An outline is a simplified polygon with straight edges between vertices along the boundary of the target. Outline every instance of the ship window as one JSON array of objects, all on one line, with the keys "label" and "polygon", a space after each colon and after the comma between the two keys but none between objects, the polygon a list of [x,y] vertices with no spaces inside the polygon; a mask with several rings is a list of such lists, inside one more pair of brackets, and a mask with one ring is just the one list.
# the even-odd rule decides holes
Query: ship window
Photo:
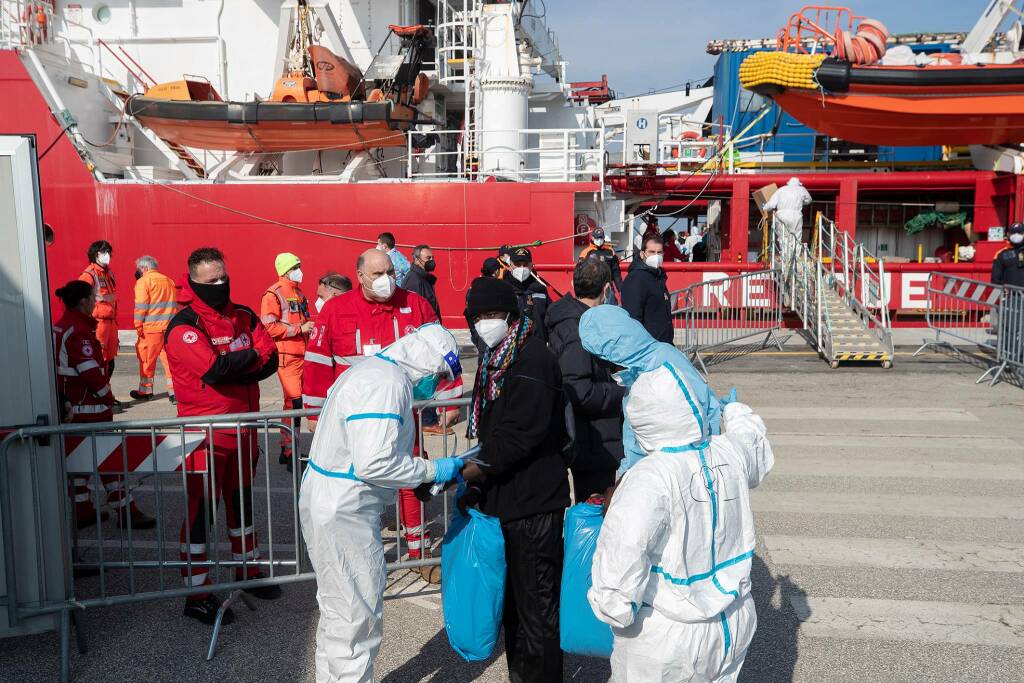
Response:
[{"label": "ship window", "polygon": [[100,4],[93,8],[93,16],[95,21],[101,24],[107,24],[111,18],[111,11],[108,5]]}]

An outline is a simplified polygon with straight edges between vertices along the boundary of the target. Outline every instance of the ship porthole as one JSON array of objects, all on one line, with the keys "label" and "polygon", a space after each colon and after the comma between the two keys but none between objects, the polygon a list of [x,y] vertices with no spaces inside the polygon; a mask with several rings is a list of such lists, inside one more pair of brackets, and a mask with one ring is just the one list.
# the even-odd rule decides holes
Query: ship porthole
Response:
[{"label": "ship porthole", "polygon": [[51,225],[47,223],[43,223],[43,234],[44,242],[45,246],[50,246],[54,243],[55,239],[55,234],[53,229]]},{"label": "ship porthole", "polygon": [[95,21],[101,24],[107,24],[111,18],[111,11],[108,5],[100,4],[93,8],[93,17]]}]

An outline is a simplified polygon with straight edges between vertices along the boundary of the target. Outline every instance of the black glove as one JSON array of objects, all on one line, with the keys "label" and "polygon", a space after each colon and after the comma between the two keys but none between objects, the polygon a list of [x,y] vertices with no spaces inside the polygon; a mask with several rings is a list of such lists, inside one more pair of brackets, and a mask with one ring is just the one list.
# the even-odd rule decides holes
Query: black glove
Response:
[{"label": "black glove", "polygon": [[466,515],[466,511],[468,507],[476,507],[482,498],[483,492],[481,488],[472,484],[467,484],[466,490],[461,496],[456,499],[456,504],[461,514]]},{"label": "black glove", "polygon": [[430,491],[433,484],[430,482],[426,482],[421,484],[414,489],[414,494],[419,501],[423,503],[428,503],[432,498]]}]

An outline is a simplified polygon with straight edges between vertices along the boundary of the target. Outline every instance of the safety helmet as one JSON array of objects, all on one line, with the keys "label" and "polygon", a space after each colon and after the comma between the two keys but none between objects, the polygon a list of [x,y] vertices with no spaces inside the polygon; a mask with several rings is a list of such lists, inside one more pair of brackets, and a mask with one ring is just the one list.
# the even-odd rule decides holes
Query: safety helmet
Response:
[{"label": "safety helmet", "polygon": [[1018,233],[1024,233],[1024,223],[1019,222],[1015,222],[1008,227],[1007,234]]},{"label": "safety helmet", "polygon": [[294,253],[287,252],[276,255],[275,264],[276,271],[279,276],[282,276],[291,270],[296,266],[300,264],[300,260]]}]

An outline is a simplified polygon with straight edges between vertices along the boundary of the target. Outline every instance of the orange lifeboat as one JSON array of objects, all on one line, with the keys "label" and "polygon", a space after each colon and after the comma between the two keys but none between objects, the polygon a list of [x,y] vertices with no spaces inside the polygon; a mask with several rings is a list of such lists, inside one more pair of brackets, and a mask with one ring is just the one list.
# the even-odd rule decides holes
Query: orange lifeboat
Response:
[{"label": "orange lifeboat", "polygon": [[[852,142],[883,146],[980,145],[1016,144],[1024,139],[1024,59],[1010,64],[964,64],[960,54],[941,54],[927,64],[889,65],[878,63],[884,54],[888,32],[881,22],[856,17],[846,8],[811,6],[794,15],[778,36],[778,51],[754,52],[742,62],[739,77],[743,87],[774,100],[783,110],[816,131]],[[808,46],[830,46],[829,55],[808,53]],[[833,27],[824,18],[835,18]]]},{"label": "orange lifeboat", "polygon": [[417,123],[433,123],[419,117],[415,107],[429,94],[429,80],[420,71],[419,52],[431,33],[424,27],[392,27],[392,31],[403,37],[403,46],[408,48],[405,62],[394,77],[366,92],[368,84],[360,69],[321,46],[313,45],[307,48],[313,75],[293,70],[277,80],[269,101],[224,102],[209,82],[190,77],[150,87],[144,95],[130,98],[126,103],[126,112],[167,142],[190,148],[244,152],[275,152],[336,149],[349,150],[406,146],[405,134]]}]

